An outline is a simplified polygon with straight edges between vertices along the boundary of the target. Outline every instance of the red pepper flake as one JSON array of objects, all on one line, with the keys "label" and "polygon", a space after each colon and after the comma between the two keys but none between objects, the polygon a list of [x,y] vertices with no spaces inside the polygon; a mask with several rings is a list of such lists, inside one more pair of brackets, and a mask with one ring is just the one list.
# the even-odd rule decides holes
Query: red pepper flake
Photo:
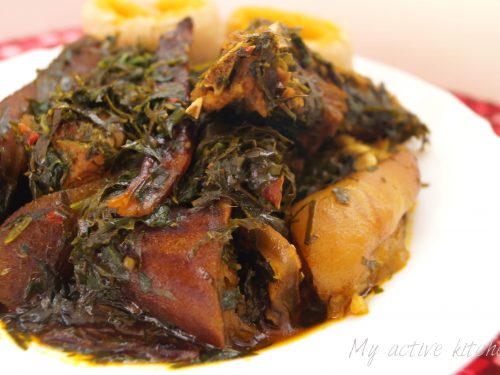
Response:
[{"label": "red pepper flake", "polygon": [[64,216],[58,212],[54,210],[54,211],[49,212],[46,217],[47,220],[52,223],[57,224],[63,224],[64,222]]},{"label": "red pepper flake", "polygon": [[252,53],[255,49],[257,47],[253,46],[247,46],[245,49],[246,52],[248,53]]},{"label": "red pepper flake", "polygon": [[39,138],[39,134],[32,129],[32,128],[27,125],[23,123],[18,123],[18,128],[22,135],[24,135],[26,139],[26,141],[29,146],[33,146],[38,140]]},{"label": "red pepper flake", "polygon": [[261,195],[262,197],[271,203],[277,208],[279,209],[281,205],[282,195],[282,190],[284,182],[284,175],[279,178],[271,182],[262,190]]},{"label": "red pepper flake", "polygon": [[170,98],[167,100],[171,103],[175,103],[179,102],[179,99],[177,98],[174,97]]},{"label": "red pepper flake", "polygon": [[39,138],[39,134],[36,132],[32,132],[29,136],[27,142],[29,146],[33,146],[38,140]]}]

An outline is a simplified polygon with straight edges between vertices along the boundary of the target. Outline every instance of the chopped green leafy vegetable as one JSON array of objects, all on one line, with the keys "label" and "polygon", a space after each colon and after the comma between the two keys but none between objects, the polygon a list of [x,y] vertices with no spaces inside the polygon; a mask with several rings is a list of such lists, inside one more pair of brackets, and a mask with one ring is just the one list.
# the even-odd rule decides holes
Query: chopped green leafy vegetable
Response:
[{"label": "chopped green leafy vegetable", "polygon": [[[235,127],[219,124],[209,124],[206,129],[203,138],[196,151],[195,162],[175,191],[175,199],[182,204],[191,204],[197,207],[206,206],[212,202],[221,199],[226,199],[233,203],[241,212],[241,217],[250,217],[270,224],[280,231],[284,230],[283,213],[286,215],[295,197],[295,179],[285,162],[285,154],[291,145],[290,141],[271,128],[244,125]],[[283,189],[279,193],[282,207],[279,211],[262,193],[268,184],[284,177]]]}]

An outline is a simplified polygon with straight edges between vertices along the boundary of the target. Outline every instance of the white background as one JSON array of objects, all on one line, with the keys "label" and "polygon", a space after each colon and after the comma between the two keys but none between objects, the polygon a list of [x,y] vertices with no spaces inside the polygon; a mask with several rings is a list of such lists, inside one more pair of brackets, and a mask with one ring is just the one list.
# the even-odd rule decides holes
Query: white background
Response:
[{"label": "white background", "polygon": [[[293,0],[255,1],[233,0],[232,4],[248,2],[298,9],[330,19],[342,25],[351,36],[356,53],[387,63],[412,73],[443,87],[453,89],[482,98],[500,102],[500,0],[319,0]],[[80,8],[84,0],[0,0],[0,40],[17,36],[28,35],[47,30],[80,25]],[[328,8],[337,10],[333,14]]]}]

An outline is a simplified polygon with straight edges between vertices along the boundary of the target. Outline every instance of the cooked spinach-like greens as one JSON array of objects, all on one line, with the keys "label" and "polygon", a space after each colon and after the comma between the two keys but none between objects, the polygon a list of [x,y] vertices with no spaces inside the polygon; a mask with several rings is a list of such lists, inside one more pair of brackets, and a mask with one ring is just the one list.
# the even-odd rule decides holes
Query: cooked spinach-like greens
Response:
[{"label": "cooked spinach-like greens", "polygon": [[[317,290],[313,263],[307,263],[301,245],[312,246],[318,240],[316,215],[323,206],[316,198],[296,212],[301,200],[326,188],[338,204],[351,208],[351,192],[334,184],[358,172],[372,172],[399,150],[402,143],[414,136],[426,142],[429,130],[384,88],[350,71],[342,71],[307,48],[300,36],[300,30],[258,19],[248,29],[234,34],[224,43],[220,58],[207,66],[188,68],[193,26],[188,18],[162,37],[157,51],[138,46],[118,46],[113,38],[99,42],[86,38],[69,48],[28,88],[0,105],[0,215],[6,211],[21,174],[26,172],[33,200],[9,217],[0,228],[0,317],[10,334],[25,348],[34,337],[43,343],[81,354],[94,361],[165,361],[185,364],[232,358],[248,354],[326,319],[329,302]],[[367,269],[370,286],[363,291],[380,291],[378,274],[384,270],[375,259],[362,257],[359,265]],[[303,210],[308,215],[304,243],[297,243],[291,229]],[[404,234],[400,226],[383,250],[401,252]],[[14,165],[6,158],[19,154],[19,165]],[[11,104],[29,97],[30,101],[18,108]]]}]

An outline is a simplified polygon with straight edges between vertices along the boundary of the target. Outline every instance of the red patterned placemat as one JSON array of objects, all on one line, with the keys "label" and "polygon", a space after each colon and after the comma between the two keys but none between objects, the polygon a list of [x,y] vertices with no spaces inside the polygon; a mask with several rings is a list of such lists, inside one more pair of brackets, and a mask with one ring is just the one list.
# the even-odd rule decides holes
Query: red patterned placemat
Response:
[{"label": "red patterned placemat", "polygon": [[482,355],[478,357],[473,359],[467,366],[455,375],[500,375],[500,334],[496,340],[492,341],[482,354]]},{"label": "red patterned placemat", "polygon": [[77,28],[63,30],[43,33],[33,37],[4,41],[0,41],[0,60],[10,58],[35,48],[49,48],[64,44],[70,43],[78,39],[82,34],[81,29]]},{"label": "red patterned placemat", "polygon": [[[81,29],[77,28],[69,29],[44,33],[34,37],[5,41],[0,43],[0,61],[4,59],[10,58],[35,48],[48,48],[72,42],[78,39],[82,34]],[[496,340],[491,343],[486,351],[481,356],[476,358],[467,366],[462,370],[457,373],[457,375],[500,375],[500,334]],[[478,100],[462,94],[454,93],[457,97],[474,111],[489,120],[496,134],[500,136],[500,105]]]},{"label": "red patterned placemat", "polygon": [[473,111],[489,120],[496,134],[500,136],[500,104],[495,104],[490,102],[477,100],[466,95],[460,93],[454,92],[454,96],[455,95],[465,104],[470,107]]}]

